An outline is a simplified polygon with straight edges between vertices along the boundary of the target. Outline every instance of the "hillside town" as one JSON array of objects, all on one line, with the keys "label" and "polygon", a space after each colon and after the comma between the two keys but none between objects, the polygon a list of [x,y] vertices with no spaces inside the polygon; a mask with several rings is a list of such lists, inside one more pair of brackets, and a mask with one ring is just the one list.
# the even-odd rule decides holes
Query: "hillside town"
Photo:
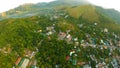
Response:
[{"label": "hillside town", "polygon": [[[46,14],[45,17],[47,17],[51,23],[46,26],[40,27],[42,28],[34,29],[32,28],[30,31],[32,34],[34,40],[38,39],[31,47],[32,47],[30,50],[29,46],[27,49],[27,47],[22,50],[23,52],[20,53],[16,51],[15,53],[15,57],[13,63],[13,68],[64,68],[65,66],[69,68],[79,68],[79,67],[86,68],[119,68],[120,66],[120,36],[114,32],[110,31],[107,27],[103,28],[96,28],[98,27],[100,23],[95,22],[89,25],[83,22],[81,23],[71,23],[64,21],[64,20],[68,20],[68,21],[72,18],[66,13],[56,11],[56,13],[50,16]],[[13,49],[10,46],[9,48],[10,44],[8,44],[8,47],[6,47],[0,48],[0,52],[6,55],[11,53]],[[37,16],[38,20],[33,22],[38,25],[42,23],[40,21],[39,23],[40,16]],[[19,29],[21,30],[20,33],[25,30],[23,29]],[[59,23],[59,19],[63,20]],[[30,42],[28,38],[28,43]]]}]

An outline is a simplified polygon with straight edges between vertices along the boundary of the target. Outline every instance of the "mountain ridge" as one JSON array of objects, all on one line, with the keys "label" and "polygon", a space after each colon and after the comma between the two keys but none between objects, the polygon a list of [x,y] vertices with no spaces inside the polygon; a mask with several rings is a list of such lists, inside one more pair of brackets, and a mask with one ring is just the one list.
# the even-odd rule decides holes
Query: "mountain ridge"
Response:
[{"label": "mountain ridge", "polygon": [[[70,8],[74,6],[90,5],[93,5],[88,2],[89,1],[83,0],[57,0],[55,1],[54,1],[47,3],[44,2],[44,3],[31,4],[31,3],[21,5],[18,7],[14,9],[8,11],[1,14],[0,19],[11,18],[15,18],[28,17],[36,15],[48,13],[48,11],[50,11],[54,9],[66,8],[67,6],[67,10],[69,6]],[[98,12],[114,20],[115,22],[120,23],[120,18],[119,20],[120,16],[120,12],[115,11],[117,10],[104,9],[100,7],[98,7],[94,5],[93,6],[94,8],[98,10]],[[88,7],[87,9],[89,9]],[[83,8],[84,10],[84,7]],[[114,14],[111,14],[112,13]]]}]

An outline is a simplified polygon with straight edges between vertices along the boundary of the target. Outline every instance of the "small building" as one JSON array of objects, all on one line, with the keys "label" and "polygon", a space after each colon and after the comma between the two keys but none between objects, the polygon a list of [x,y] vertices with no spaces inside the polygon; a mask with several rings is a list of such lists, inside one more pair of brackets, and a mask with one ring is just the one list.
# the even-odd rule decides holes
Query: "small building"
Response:
[{"label": "small building", "polygon": [[119,40],[118,45],[120,48],[120,42]]},{"label": "small building", "polygon": [[79,42],[75,42],[75,45],[78,46],[79,44]]},{"label": "small building", "polygon": [[69,15],[67,15],[64,17],[65,19],[69,17]]},{"label": "small building", "polygon": [[100,40],[103,45],[104,41],[101,39],[102,40]]},{"label": "small building", "polygon": [[66,56],[66,61],[70,60],[70,56]]},{"label": "small building", "polygon": [[84,68],[92,68],[91,65],[87,64],[82,67]]},{"label": "small building", "polygon": [[119,66],[118,65],[117,60],[114,58],[111,63],[113,67]]},{"label": "small building", "polygon": [[39,68],[37,66],[33,65],[31,66],[29,67],[31,68]]},{"label": "small building", "polygon": [[19,67],[22,68],[27,68],[27,66],[30,60],[26,58],[25,58],[21,66]]},{"label": "small building", "polygon": [[62,40],[66,37],[66,33],[62,32],[61,31],[58,35],[58,40]]},{"label": "small building", "polygon": [[72,40],[72,37],[69,33],[66,37],[66,41],[69,42]]},{"label": "small building", "polygon": [[83,26],[83,24],[78,24],[79,28],[82,28]]},{"label": "small building", "polygon": [[77,65],[81,66],[87,63],[85,62],[77,62]]},{"label": "small building", "polygon": [[74,38],[74,41],[78,41],[78,38]]},{"label": "small building", "polygon": [[48,35],[52,35],[53,33],[54,32],[50,31],[46,34]]},{"label": "small building", "polygon": [[18,57],[15,63],[16,67],[18,65],[21,60],[21,57]]},{"label": "small building", "polygon": [[33,51],[30,56],[30,59],[33,59],[31,58],[35,56],[36,52]]},{"label": "small building", "polygon": [[107,46],[103,46],[105,50],[106,49],[109,48]]},{"label": "small building", "polygon": [[39,33],[42,32],[41,28],[40,30],[36,31]]},{"label": "small building", "polygon": [[27,68],[28,65],[30,60],[27,58],[22,58],[20,57],[16,60],[15,65],[19,67],[17,68]]},{"label": "small building", "polygon": [[70,52],[70,56],[72,56],[73,53],[74,55],[75,51],[74,50]]},{"label": "small building", "polygon": [[54,15],[53,17],[54,19],[58,19],[60,17],[58,15]]},{"label": "small building", "polygon": [[18,66],[18,68],[19,66],[20,68],[23,63],[25,59],[26,58],[22,58],[19,63]]},{"label": "small building", "polygon": [[97,24],[99,23],[94,23],[95,26],[99,25]]},{"label": "small building", "polygon": [[53,26],[49,26],[51,27],[46,27],[47,32],[48,31],[50,31],[54,30],[54,27]]},{"label": "small building", "polygon": [[55,67],[56,68],[60,68],[60,64],[56,64]]},{"label": "small building", "polygon": [[106,29],[105,27],[104,32],[106,32],[107,34],[108,31],[107,27]]},{"label": "small building", "polygon": [[26,58],[23,62],[21,66],[19,67],[22,68],[27,68],[28,62],[29,64],[29,59]]}]

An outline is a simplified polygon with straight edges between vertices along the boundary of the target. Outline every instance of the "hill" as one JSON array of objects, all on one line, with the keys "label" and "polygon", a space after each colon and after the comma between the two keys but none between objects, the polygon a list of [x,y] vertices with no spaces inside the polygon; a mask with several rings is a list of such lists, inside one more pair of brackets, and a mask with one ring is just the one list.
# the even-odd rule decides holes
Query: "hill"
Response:
[{"label": "hill", "polygon": [[[55,67],[56,65],[60,67],[75,67],[75,68],[84,66],[84,64],[80,64],[78,63],[84,62],[86,66],[88,63],[91,67],[95,67],[96,63],[94,62],[97,61],[99,63],[103,61],[100,59],[100,57],[104,59],[111,59],[108,61],[104,61],[107,64],[113,65],[109,63],[112,62],[113,56],[120,55],[118,41],[120,40],[119,36],[120,36],[119,31],[120,27],[116,24],[110,20],[104,17],[104,16],[99,18],[100,14],[97,15],[99,19],[93,19],[91,20],[86,17],[87,13],[83,15],[80,15],[80,17],[76,18],[68,13],[61,11],[59,11],[54,14],[41,16],[33,16],[29,18],[9,19],[1,21],[0,22],[0,52],[1,56],[0,57],[0,61],[4,62],[5,63],[1,63],[0,67],[6,67],[10,68],[14,66],[16,67],[20,67],[21,66],[17,65],[13,64],[16,62],[18,56],[24,59],[25,59],[29,58],[30,60],[29,61],[33,62],[37,59],[37,63],[36,66],[41,67]],[[89,56],[94,55],[96,60],[93,60],[92,57],[87,57]],[[114,46],[115,50],[111,51],[108,51],[113,48]],[[73,50],[76,53],[71,54]],[[31,53],[35,53],[34,57]],[[33,65],[32,64],[27,66],[29,67]],[[109,28],[108,25],[112,27],[113,28]],[[73,9],[78,8],[77,6]],[[112,53],[112,55],[110,54],[108,53]],[[9,59],[9,61],[5,60]],[[92,21],[95,20],[95,22]],[[69,58],[70,56],[71,60]]]},{"label": "hill", "polygon": [[[45,3],[31,4],[33,3],[24,4],[14,9],[12,9],[6,12],[0,14],[1,15],[3,16],[1,16],[0,17],[1,20],[7,18],[17,18],[28,17],[38,15],[47,14],[45,13],[50,13],[50,12],[55,10],[53,9],[59,9],[69,7],[75,6],[86,5],[90,5],[90,3],[88,1],[84,0],[57,0],[49,3]],[[97,9],[98,12],[112,19],[116,22],[119,23],[120,22],[119,17],[120,19],[119,15],[120,17],[120,12],[117,11],[113,9],[104,9],[100,7],[96,6],[94,6],[94,9]],[[91,9],[89,7],[86,9]],[[5,16],[2,15],[4,14]]]},{"label": "hill", "polygon": [[[58,0],[49,3],[27,4],[19,6],[19,7],[12,10],[8,11],[9,15],[3,18],[5,18],[6,19],[0,21],[0,67],[10,68],[14,67],[29,68],[35,67],[44,68],[77,68],[81,67],[85,68],[92,67],[90,68],[103,67],[111,68],[115,67],[119,67],[119,65],[120,59],[119,61],[120,53],[120,24],[119,24],[110,17],[102,12],[104,9],[101,10],[95,6],[89,4],[84,0]],[[3,15],[5,15],[4,12]]]},{"label": "hill", "polygon": [[117,11],[113,9],[104,9],[100,7],[97,6],[96,8],[100,13],[105,15],[109,17],[115,21],[116,22],[120,23],[120,18],[119,20],[120,16],[120,12]]}]

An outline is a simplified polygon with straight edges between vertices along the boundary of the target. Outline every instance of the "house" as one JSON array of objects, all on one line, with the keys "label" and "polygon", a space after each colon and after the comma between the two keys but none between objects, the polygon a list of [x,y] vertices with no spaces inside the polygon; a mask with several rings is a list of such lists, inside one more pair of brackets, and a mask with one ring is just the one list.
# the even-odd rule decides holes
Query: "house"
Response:
[{"label": "house", "polygon": [[50,31],[46,34],[49,35],[54,34],[52,33],[54,32]]},{"label": "house", "polygon": [[22,58],[18,64],[18,68],[19,66],[20,68],[23,63],[25,59],[26,58]]},{"label": "house", "polygon": [[15,63],[16,67],[18,65],[21,60],[21,57],[18,57]]},{"label": "house", "polygon": [[54,15],[53,17],[54,19],[58,19],[60,17],[58,15]]},{"label": "house", "polygon": [[39,68],[35,65],[37,65],[37,60],[33,60],[31,64],[30,68]]},{"label": "house", "polygon": [[75,51],[74,50],[70,52],[70,56],[72,56],[73,53],[74,55]]},{"label": "house", "polygon": [[81,40],[81,44],[85,43],[85,41],[83,40]]},{"label": "house", "polygon": [[39,33],[43,31],[41,30],[36,31]]},{"label": "house", "polygon": [[65,19],[69,17],[69,15],[67,15],[64,17]]},{"label": "house", "polygon": [[32,66],[29,67],[32,68],[40,68],[34,65],[32,65]]},{"label": "house", "polygon": [[103,64],[102,63],[98,63],[96,66],[96,68],[104,68]]},{"label": "house", "polygon": [[74,38],[74,41],[78,41],[78,38]]},{"label": "house", "polygon": [[95,26],[99,25],[97,24],[99,23],[94,23]]},{"label": "house", "polygon": [[86,47],[86,44],[82,43],[84,44],[81,44],[81,46]]},{"label": "house", "polygon": [[29,64],[29,59],[25,58],[23,62],[20,67],[21,68],[27,68],[28,62]]},{"label": "house", "polygon": [[69,33],[66,37],[66,41],[69,42],[72,40],[72,37]]},{"label": "house", "polygon": [[27,49],[25,51],[25,57],[30,57],[32,53],[32,51]]},{"label": "house", "polygon": [[78,46],[79,44],[79,42],[75,42],[75,45]]},{"label": "house", "polygon": [[82,28],[83,26],[83,24],[78,24],[79,28]]},{"label": "house", "polygon": [[106,28],[104,28],[104,32],[106,32],[107,34],[108,30],[107,28]]},{"label": "house", "polygon": [[118,45],[120,48],[120,42],[119,40]]},{"label": "house", "polygon": [[117,60],[114,58],[111,63],[113,67],[117,67],[118,65]]},{"label": "house", "polygon": [[77,60],[75,59],[73,59],[72,63],[73,65],[77,65]]},{"label": "house", "polygon": [[60,64],[56,64],[55,67],[56,68],[60,68]]},{"label": "house", "polygon": [[66,56],[66,59],[67,61],[70,60],[70,56]]},{"label": "house", "polygon": [[47,32],[48,31],[50,31],[54,30],[54,27],[53,26],[49,26],[51,27],[46,27]]},{"label": "house", "polygon": [[105,50],[106,49],[109,48],[107,46],[103,46]]},{"label": "house", "polygon": [[81,66],[87,63],[85,62],[77,62],[77,65]]},{"label": "house", "polygon": [[96,55],[90,55],[90,57],[93,61],[98,62],[95,56]]},{"label": "house", "polygon": [[103,45],[104,42],[101,38],[101,42]]},{"label": "house", "polygon": [[36,52],[33,51],[30,56],[30,59],[35,56]]},{"label": "house", "polygon": [[29,59],[25,58],[23,58],[19,57],[15,63],[15,65],[19,67],[20,68],[26,68],[29,62]]},{"label": "house", "polygon": [[67,30],[66,33],[69,34],[69,32],[72,30]]},{"label": "house", "polygon": [[120,64],[120,56],[116,56],[116,58],[118,62],[119,66]]},{"label": "house", "polygon": [[92,68],[91,65],[87,64],[82,67],[84,68]]},{"label": "house", "polygon": [[66,37],[66,33],[62,32],[61,31],[58,35],[58,40],[62,40]]}]

